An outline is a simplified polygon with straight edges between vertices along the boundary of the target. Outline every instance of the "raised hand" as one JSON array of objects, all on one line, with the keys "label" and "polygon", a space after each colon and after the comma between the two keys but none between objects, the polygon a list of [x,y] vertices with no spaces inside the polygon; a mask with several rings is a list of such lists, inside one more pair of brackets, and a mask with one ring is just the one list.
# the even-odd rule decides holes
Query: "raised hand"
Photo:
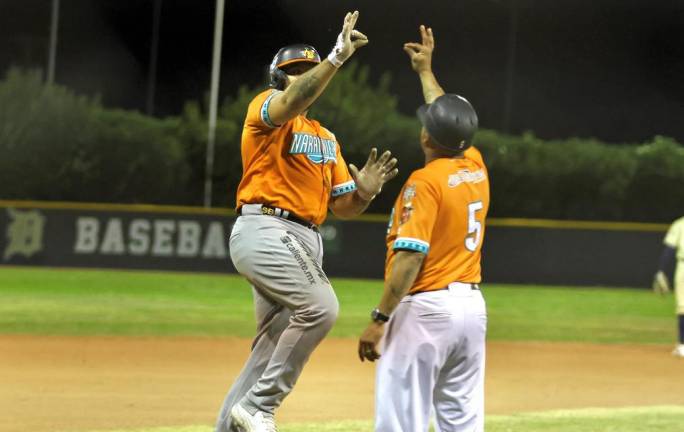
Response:
[{"label": "raised hand", "polygon": [[411,65],[414,71],[418,73],[425,71],[431,71],[432,54],[434,50],[434,36],[431,28],[427,28],[423,25],[420,26],[421,42],[422,43],[412,42],[405,43],[403,49],[409,56],[411,61]]},{"label": "raised hand", "polygon": [[371,201],[381,190],[383,185],[398,174],[398,169],[394,168],[397,162],[397,158],[391,158],[391,151],[386,151],[377,159],[377,149],[373,148],[365,165],[360,171],[354,164],[349,164],[349,170],[351,175],[356,184],[358,196],[365,201]]},{"label": "raised hand", "polygon": [[347,13],[345,17],[343,27],[341,32],[338,36],[336,43],[331,52],[328,56],[328,60],[336,67],[340,67],[357,49],[368,44],[368,37],[354,28],[359,16],[359,12],[355,11],[352,13]]}]

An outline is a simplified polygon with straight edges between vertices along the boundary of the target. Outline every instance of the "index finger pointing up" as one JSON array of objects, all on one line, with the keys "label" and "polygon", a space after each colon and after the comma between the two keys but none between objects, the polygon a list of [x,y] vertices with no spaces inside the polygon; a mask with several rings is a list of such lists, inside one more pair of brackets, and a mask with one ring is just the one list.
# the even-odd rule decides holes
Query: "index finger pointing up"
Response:
[{"label": "index finger pointing up", "polygon": [[354,29],[357,21],[358,19],[359,13],[358,11],[354,11],[351,16],[350,23],[350,29]]}]

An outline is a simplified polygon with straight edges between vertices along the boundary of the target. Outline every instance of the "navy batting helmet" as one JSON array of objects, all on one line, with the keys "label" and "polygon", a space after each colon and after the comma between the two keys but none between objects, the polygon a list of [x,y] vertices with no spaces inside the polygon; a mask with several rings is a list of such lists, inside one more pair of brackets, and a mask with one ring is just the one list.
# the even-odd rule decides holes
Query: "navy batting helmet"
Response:
[{"label": "navy batting helmet", "polygon": [[472,146],[472,139],[478,127],[478,120],[476,112],[470,103],[464,98],[455,94],[445,94],[435,99],[432,103],[423,105],[417,110],[417,114],[422,124],[436,145],[446,150],[461,152]]},{"label": "navy batting helmet", "polygon": [[269,67],[270,87],[280,90],[284,90],[286,81],[286,73],[280,68],[294,63],[303,62],[317,64],[321,62],[320,56],[314,47],[304,44],[295,44],[286,46],[280,49],[273,59]]}]

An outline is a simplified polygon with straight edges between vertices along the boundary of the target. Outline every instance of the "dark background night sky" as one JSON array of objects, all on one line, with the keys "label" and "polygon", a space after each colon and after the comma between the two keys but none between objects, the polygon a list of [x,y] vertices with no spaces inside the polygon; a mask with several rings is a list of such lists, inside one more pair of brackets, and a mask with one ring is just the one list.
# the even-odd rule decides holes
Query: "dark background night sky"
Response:
[{"label": "dark background night sky", "polygon": [[[516,134],[530,129],[543,138],[592,137],[611,142],[640,142],[662,134],[684,142],[684,0],[516,0],[518,26],[510,131]],[[502,130],[512,0],[410,1],[227,1],[224,31],[221,96],[232,95],[241,84],[253,86],[264,83],[264,68],[280,45],[299,42],[312,43],[326,56],[336,37],[346,10],[358,9],[361,14],[357,28],[366,33],[372,42],[355,57],[370,68],[374,78],[389,70],[393,78],[391,90],[398,95],[401,112],[412,114],[421,101],[420,88],[401,47],[405,41],[417,40],[417,26],[423,22],[434,28],[437,46],[433,67],[445,90],[466,95],[477,108],[482,126]],[[105,106],[144,110],[152,28],[153,0],[62,0],[56,80],[82,94],[99,94]],[[161,116],[179,114],[186,99],[202,99],[209,89],[215,0],[163,0],[162,8],[155,113]],[[0,0],[0,73],[12,66],[46,68],[51,0]]]}]

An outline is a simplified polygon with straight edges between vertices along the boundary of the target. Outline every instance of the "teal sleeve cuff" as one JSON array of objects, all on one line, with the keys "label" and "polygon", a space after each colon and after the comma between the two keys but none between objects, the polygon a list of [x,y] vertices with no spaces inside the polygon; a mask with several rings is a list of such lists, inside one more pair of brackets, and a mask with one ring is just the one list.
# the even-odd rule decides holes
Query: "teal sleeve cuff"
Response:
[{"label": "teal sleeve cuff", "polygon": [[334,186],[331,193],[332,197],[335,197],[343,195],[354,191],[357,189],[356,186],[355,182],[353,180]]},{"label": "teal sleeve cuff", "polygon": [[407,250],[419,252],[427,254],[430,247],[429,243],[419,239],[403,237],[400,237],[395,240],[393,244],[393,250]]}]

